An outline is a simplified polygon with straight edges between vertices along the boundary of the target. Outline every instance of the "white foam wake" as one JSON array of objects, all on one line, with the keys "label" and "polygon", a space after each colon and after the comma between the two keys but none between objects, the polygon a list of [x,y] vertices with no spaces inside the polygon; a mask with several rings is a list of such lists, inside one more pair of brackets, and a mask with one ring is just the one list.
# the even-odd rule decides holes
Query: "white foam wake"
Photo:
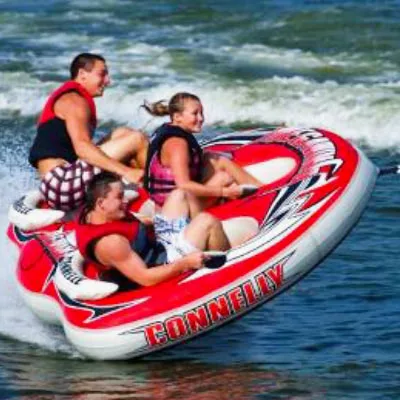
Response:
[{"label": "white foam wake", "polygon": [[[366,59],[359,55],[338,54],[330,56],[321,56],[296,49],[282,49],[256,45],[244,45],[236,47],[219,46],[202,49],[203,54],[211,53],[227,64],[242,65],[251,70],[252,66],[270,71],[277,71],[275,76],[264,74],[266,78],[256,80],[250,74],[248,79],[227,79],[211,69],[203,71],[193,66],[182,73],[175,57],[168,48],[139,42],[130,45],[128,41],[119,44],[110,54],[109,61],[112,83],[103,97],[96,100],[101,122],[113,122],[151,130],[162,121],[156,119],[152,120],[140,107],[144,100],[169,99],[176,91],[190,91],[200,96],[205,107],[206,125],[226,125],[246,122],[259,125],[284,122],[288,125],[321,127],[332,130],[352,140],[361,140],[375,148],[400,148],[400,137],[397,133],[400,115],[397,111],[399,78],[395,67],[388,61]],[[71,56],[68,51],[61,51],[59,55],[50,59],[26,56],[35,69],[35,73],[12,71],[4,72],[0,88],[0,114],[7,115],[35,116],[39,113],[50,91],[59,85],[62,80],[67,79],[67,69]],[[334,68],[338,72],[329,76],[352,75],[351,83],[315,80],[320,70]],[[108,46],[115,47],[112,38],[105,37],[91,45],[97,47],[100,52]],[[47,66],[43,74],[51,74],[52,79],[38,79],[43,64]],[[69,42],[63,41],[64,45],[69,49]],[[190,64],[190,58],[182,64]]]},{"label": "white foam wake", "polygon": [[150,89],[127,94],[123,87],[110,89],[106,96],[98,101],[100,114],[106,120],[112,119],[139,128],[144,128],[150,131],[163,121],[157,118],[151,118],[140,106],[145,99],[152,101],[169,98],[176,92],[183,90],[193,92],[200,96],[205,108],[206,124],[217,125],[227,125],[246,121],[254,124],[285,123],[290,126],[306,126],[319,127],[331,130],[351,140],[360,140],[377,149],[392,147],[400,151],[400,136],[397,131],[400,121],[400,114],[396,112],[397,96],[392,85],[383,85],[371,87],[362,84],[352,85],[340,85],[334,82],[317,83],[303,78],[274,78],[250,84],[239,84],[235,87],[218,86],[212,83],[199,81],[188,84],[181,83],[160,85]]},{"label": "white foam wake", "polygon": [[[61,352],[76,356],[77,352],[68,344],[62,331],[58,328],[44,324],[26,307],[18,291],[15,270],[15,256],[12,255],[15,251],[11,246],[3,233],[0,237],[0,249],[2,256],[2,267],[0,271],[0,333],[3,335],[13,339],[33,344],[45,349],[56,352]],[[0,230],[5,233],[8,223],[7,218],[2,214],[0,217]]]}]

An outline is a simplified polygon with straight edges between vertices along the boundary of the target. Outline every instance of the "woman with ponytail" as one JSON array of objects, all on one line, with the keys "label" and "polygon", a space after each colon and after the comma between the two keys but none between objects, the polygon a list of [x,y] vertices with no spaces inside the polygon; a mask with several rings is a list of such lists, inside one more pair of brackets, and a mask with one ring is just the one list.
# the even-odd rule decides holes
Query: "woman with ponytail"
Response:
[{"label": "woman with ponytail", "polygon": [[169,115],[171,121],[160,126],[154,133],[148,152],[144,178],[144,184],[153,199],[158,205],[162,205],[170,192],[176,188],[182,189],[194,196],[193,204],[200,204],[200,209],[221,198],[233,199],[244,195],[245,189],[240,185],[249,184],[259,187],[260,183],[237,164],[222,156],[212,156],[204,154],[193,134],[200,133],[204,120],[202,103],[195,94],[181,92],[174,95],[167,105],[163,100],[153,103],[146,103],[142,106],[153,116],[164,116]]}]

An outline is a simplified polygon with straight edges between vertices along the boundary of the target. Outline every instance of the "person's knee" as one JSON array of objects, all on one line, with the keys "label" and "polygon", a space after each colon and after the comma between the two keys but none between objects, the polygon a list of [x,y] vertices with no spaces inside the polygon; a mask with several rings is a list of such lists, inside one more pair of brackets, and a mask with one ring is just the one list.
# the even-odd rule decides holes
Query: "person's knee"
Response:
[{"label": "person's knee", "polygon": [[215,217],[211,214],[206,212],[201,212],[196,218],[198,222],[202,224],[206,230],[210,230],[213,229],[219,225],[220,225],[220,221]]},{"label": "person's knee", "polygon": [[110,136],[111,139],[117,139],[126,137],[132,134],[132,132],[134,132],[131,128],[127,127],[119,127],[112,131],[112,132]]},{"label": "person's knee", "polygon": [[225,171],[223,170],[218,170],[213,178],[214,182],[221,186],[225,187],[231,185],[234,181],[231,175]]},{"label": "person's knee", "polygon": [[221,156],[217,158],[213,161],[214,163],[214,164],[218,170],[225,170],[227,166],[228,160],[224,157]]},{"label": "person's knee", "polygon": [[147,148],[149,143],[149,139],[147,135],[144,132],[136,130],[131,130],[131,134],[134,135],[140,149]]},{"label": "person's knee", "polygon": [[124,138],[125,140],[130,142],[135,149],[139,150],[143,148],[147,148],[149,141],[148,137],[144,132],[127,127],[119,127],[114,130],[111,135],[111,139],[117,139]]},{"label": "person's knee", "polygon": [[134,132],[130,135],[134,137],[133,151],[136,156],[136,161],[139,167],[141,168],[145,168],[149,145],[149,139],[147,135],[143,132],[139,131],[132,131]]}]

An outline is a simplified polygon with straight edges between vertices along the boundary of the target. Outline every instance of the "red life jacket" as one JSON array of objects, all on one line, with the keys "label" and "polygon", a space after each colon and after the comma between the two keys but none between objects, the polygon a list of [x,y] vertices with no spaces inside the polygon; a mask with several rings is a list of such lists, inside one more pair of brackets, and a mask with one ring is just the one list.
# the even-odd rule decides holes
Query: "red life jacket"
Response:
[{"label": "red life jacket", "polygon": [[90,110],[90,125],[91,135],[93,135],[97,123],[96,114],[96,108],[93,99],[85,88],[75,81],[68,81],[52,93],[47,101],[38,121],[37,132],[34,142],[30,150],[29,161],[36,169],[38,161],[47,158],[61,158],[71,163],[77,160],[77,155],[73,146],[71,139],[67,130],[65,120],[56,116],[54,112],[54,103],[63,95],[70,92],[78,92],[86,101]]},{"label": "red life jacket", "polygon": [[118,234],[128,239],[129,242],[134,242],[138,234],[140,222],[136,220],[131,221],[115,221],[97,225],[95,224],[91,224],[77,223],[76,228],[76,234],[77,246],[81,254],[86,258],[94,262],[103,269],[109,269],[100,264],[95,255],[94,248],[96,243],[103,237],[114,234]]},{"label": "red life jacket", "polygon": [[125,220],[115,221],[98,225],[82,223],[83,215],[77,220],[75,230],[76,234],[77,246],[81,254],[87,259],[93,261],[96,266],[100,271],[109,270],[110,268],[99,263],[95,255],[95,244],[103,237],[114,234],[118,234],[128,239],[132,250],[136,252],[149,267],[167,262],[167,254],[165,248],[161,243],[157,242],[153,231],[151,230],[134,217],[129,215]]},{"label": "red life jacket", "polygon": [[55,102],[63,95],[69,92],[78,92],[87,101],[91,114],[91,126],[93,130],[96,128],[97,122],[96,106],[92,97],[89,93],[83,86],[78,83],[74,81],[67,81],[61,86],[52,93],[48,99],[40,116],[38,121],[38,125],[45,123],[50,120],[55,118],[54,107]]}]

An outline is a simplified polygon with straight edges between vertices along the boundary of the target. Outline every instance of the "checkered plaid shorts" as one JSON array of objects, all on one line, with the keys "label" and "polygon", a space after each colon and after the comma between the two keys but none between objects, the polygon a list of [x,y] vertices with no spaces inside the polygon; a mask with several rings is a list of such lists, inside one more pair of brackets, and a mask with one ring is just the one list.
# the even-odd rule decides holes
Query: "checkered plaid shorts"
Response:
[{"label": "checkered plaid shorts", "polygon": [[74,161],[75,162],[58,166],[47,173],[43,178],[40,185],[40,190],[50,207],[61,210],[68,211],[76,208],[83,204],[85,199],[86,186],[93,176],[101,172],[100,168],[92,166],[81,160]]}]

